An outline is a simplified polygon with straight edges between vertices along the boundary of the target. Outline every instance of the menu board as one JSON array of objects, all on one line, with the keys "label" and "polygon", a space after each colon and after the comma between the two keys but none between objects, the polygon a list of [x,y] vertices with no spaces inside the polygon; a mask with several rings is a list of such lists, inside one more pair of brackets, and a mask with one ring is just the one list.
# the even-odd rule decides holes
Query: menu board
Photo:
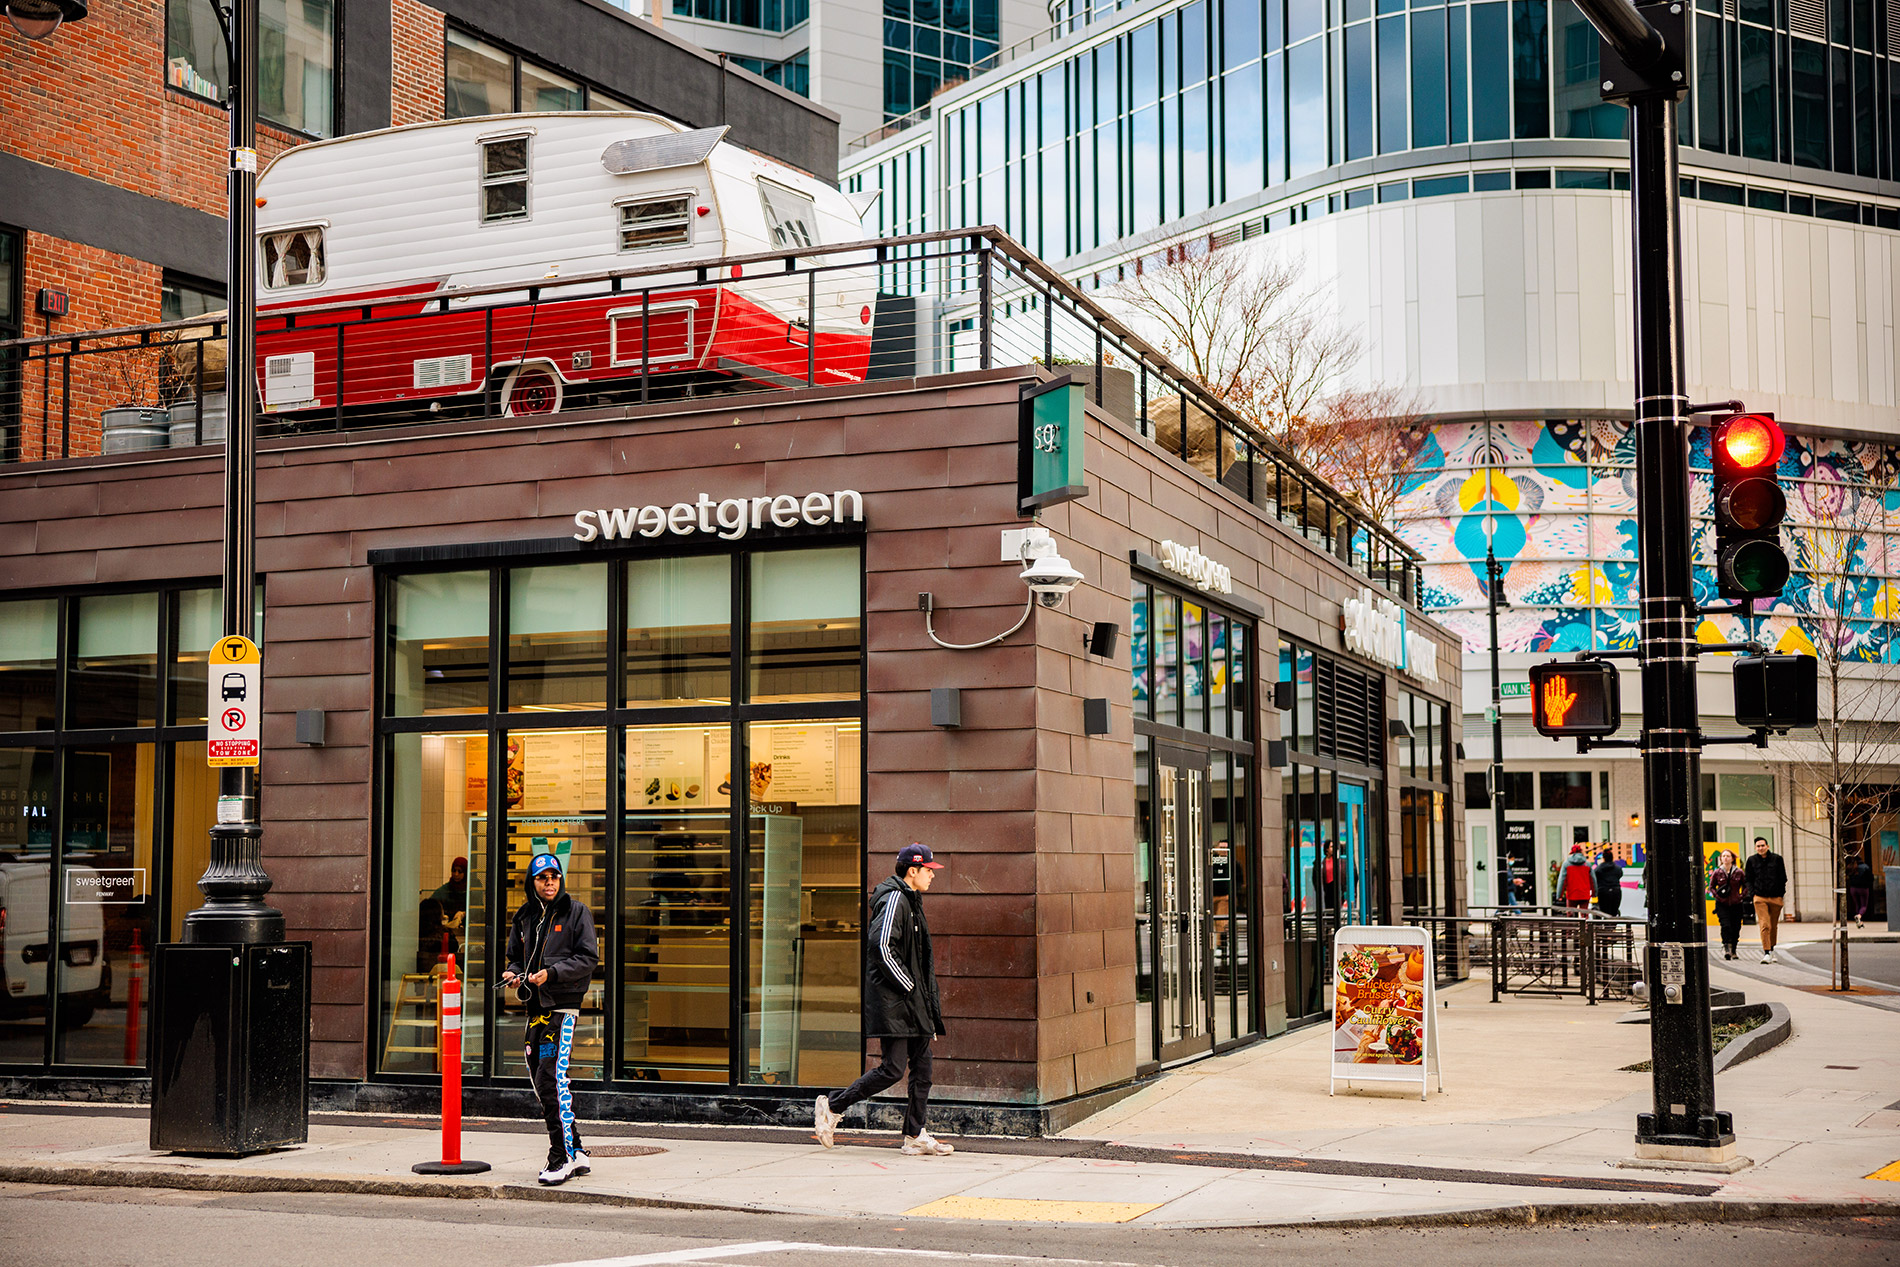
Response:
[{"label": "menu board", "polygon": [[749,788],[752,799],[801,804],[838,804],[838,729],[836,725],[757,726],[753,729],[749,773]]},{"label": "menu board", "polygon": [[730,803],[729,768],[729,732],[725,726],[630,730],[627,736],[626,775],[626,807],[630,813],[650,809],[724,808]]},{"label": "menu board", "polygon": [[[504,809],[561,813],[604,810],[606,799],[606,741],[604,731],[520,732],[507,737]],[[464,806],[467,813],[484,813],[487,808],[488,776],[488,745],[486,736],[471,736],[465,745]]]},{"label": "menu board", "polygon": [[1428,1078],[1434,1069],[1442,1092],[1442,1072],[1438,1059],[1432,950],[1429,934],[1420,928],[1385,926],[1345,926],[1336,933],[1332,952],[1333,1008],[1330,1093],[1339,1081],[1417,1081],[1425,1099]]}]

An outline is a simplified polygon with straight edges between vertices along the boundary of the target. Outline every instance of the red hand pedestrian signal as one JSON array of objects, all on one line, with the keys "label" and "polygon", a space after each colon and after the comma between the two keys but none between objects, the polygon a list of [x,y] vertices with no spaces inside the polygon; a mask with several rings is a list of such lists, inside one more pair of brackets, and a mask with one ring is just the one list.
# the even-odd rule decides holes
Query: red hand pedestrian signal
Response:
[{"label": "red hand pedestrian signal", "polygon": [[1561,728],[1568,713],[1578,699],[1577,693],[1569,689],[1569,680],[1560,674],[1549,677],[1543,685],[1543,712],[1547,725]]},{"label": "red hand pedestrian signal", "polygon": [[1599,659],[1538,664],[1530,668],[1533,722],[1539,733],[1551,737],[1572,736],[1595,737],[1613,734],[1621,726],[1620,685],[1615,666]]}]

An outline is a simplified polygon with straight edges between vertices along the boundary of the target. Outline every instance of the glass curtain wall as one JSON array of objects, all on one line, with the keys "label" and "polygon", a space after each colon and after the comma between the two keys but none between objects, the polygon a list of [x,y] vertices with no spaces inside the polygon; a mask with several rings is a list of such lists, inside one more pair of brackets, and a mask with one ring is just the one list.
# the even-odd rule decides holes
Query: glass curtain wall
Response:
[{"label": "glass curtain wall", "polygon": [[185,914],[203,903],[195,884],[208,859],[208,828],[214,820],[216,781],[205,765],[205,657],[217,629],[218,593],[208,589],[168,589],[28,598],[0,602],[0,1066],[124,1070],[144,1067],[149,1035],[149,956],[162,935],[176,940]]},{"label": "glass curtain wall", "polygon": [[[1451,844],[1451,760],[1448,704],[1402,691],[1397,705],[1410,733],[1398,739],[1395,773],[1399,803],[1402,911],[1406,918],[1458,916],[1462,911]],[[1427,924],[1442,935],[1436,953],[1441,977],[1458,976],[1461,967],[1446,957],[1455,954],[1456,940],[1448,935],[1449,926]]]},{"label": "glass curtain wall", "polygon": [[384,858],[386,873],[377,1073],[433,1075],[440,1036],[435,999],[445,955],[459,952],[468,981],[464,1068],[469,1077],[521,1078],[525,1011],[489,987],[504,957],[509,919],[526,899],[525,867],[537,852],[562,857],[569,892],[592,908],[602,957],[582,1004],[574,1076],[585,1081],[829,1085],[858,1068],[862,820],[862,568],[856,545],[391,574],[385,581]]},{"label": "glass curtain wall", "polygon": [[1252,626],[1245,619],[1160,585],[1139,579],[1134,585],[1131,626],[1132,698],[1135,710],[1137,1063],[1147,1065],[1241,1039],[1258,1030],[1252,914],[1257,863],[1252,792]]},{"label": "glass curtain wall", "polygon": [[1287,1015],[1291,1022],[1326,1011],[1332,956],[1328,953],[1333,935],[1345,924],[1385,921],[1385,727],[1382,679],[1296,643],[1281,639],[1278,645],[1278,680],[1294,684],[1294,706],[1282,725],[1289,760],[1281,767],[1286,881],[1283,915],[1284,948],[1287,959]]}]

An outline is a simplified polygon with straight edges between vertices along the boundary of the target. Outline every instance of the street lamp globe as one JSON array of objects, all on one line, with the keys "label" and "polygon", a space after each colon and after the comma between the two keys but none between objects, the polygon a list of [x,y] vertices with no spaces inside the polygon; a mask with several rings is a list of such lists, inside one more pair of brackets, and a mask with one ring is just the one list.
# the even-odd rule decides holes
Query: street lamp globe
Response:
[{"label": "street lamp globe", "polygon": [[40,41],[49,38],[64,21],[77,21],[87,16],[88,0],[6,0],[5,7],[7,18],[16,31],[27,40]]}]

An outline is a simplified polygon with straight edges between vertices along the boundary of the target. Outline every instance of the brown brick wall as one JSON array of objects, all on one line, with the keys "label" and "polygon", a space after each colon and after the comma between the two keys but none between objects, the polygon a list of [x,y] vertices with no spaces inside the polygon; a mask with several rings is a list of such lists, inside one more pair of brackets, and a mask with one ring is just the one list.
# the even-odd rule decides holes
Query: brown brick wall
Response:
[{"label": "brown brick wall", "polygon": [[[149,349],[102,351],[72,358],[69,384],[63,359],[52,362],[49,375],[32,368],[20,381],[21,461],[62,456],[63,430],[71,457],[99,453],[102,410],[117,404],[158,404],[159,354]],[[56,334],[150,323],[159,320],[161,271],[155,264],[29,231],[24,254],[23,287],[29,335],[39,335],[50,328],[32,312],[35,293],[42,287],[65,289],[71,298],[68,315],[51,323],[50,333]]]},{"label": "brown brick wall", "polygon": [[[222,107],[167,87],[164,51],[165,0],[125,0],[93,7],[85,20],[66,26],[48,41],[0,40],[0,116],[6,119],[3,147],[34,161],[220,216],[224,215],[228,126]],[[259,127],[260,160],[267,161],[298,140],[279,128]]]},{"label": "brown brick wall", "polygon": [[442,119],[444,104],[444,14],[416,0],[390,0],[393,36],[391,110],[393,126]]}]

